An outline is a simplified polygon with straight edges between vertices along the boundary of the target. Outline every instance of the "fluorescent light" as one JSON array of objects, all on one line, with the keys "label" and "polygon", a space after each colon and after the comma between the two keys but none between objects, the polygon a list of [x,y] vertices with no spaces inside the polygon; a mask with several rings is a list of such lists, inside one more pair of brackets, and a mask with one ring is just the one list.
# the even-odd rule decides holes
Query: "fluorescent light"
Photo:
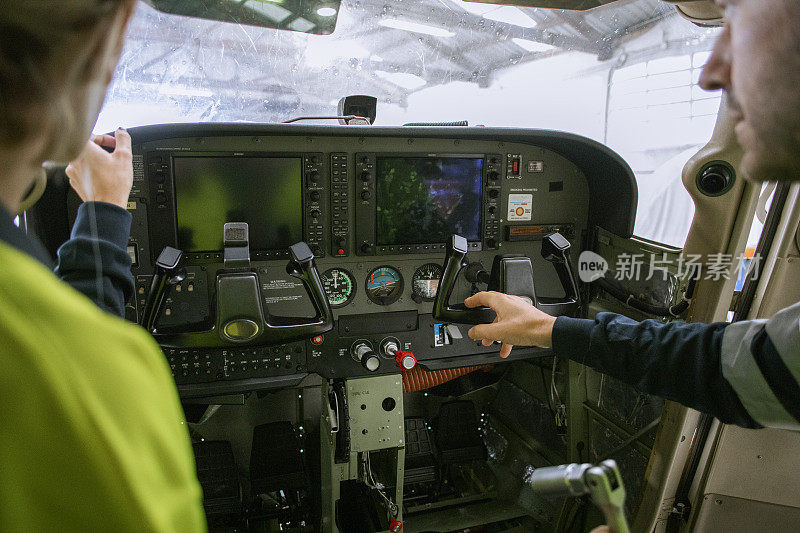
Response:
[{"label": "fluorescent light", "polygon": [[317,10],[317,14],[320,16],[325,17],[330,17],[336,15],[337,12],[336,9],[329,7],[322,7]]},{"label": "fluorescent light", "polygon": [[529,52],[545,52],[550,51],[556,49],[556,47],[552,45],[544,43],[533,41],[526,39],[516,38],[512,38],[513,42],[524,49]]},{"label": "fluorescent light", "polygon": [[282,22],[292,15],[292,12],[284,8],[273,3],[267,3],[260,1],[251,1],[245,3],[245,7],[262,14],[274,21],[278,23]]},{"label": "fluorescent light", "polygon": [[497,5],[483,3],[471,2],[467,2],[463,0],[449,0],[453,3],[457,5],[463,9],[471,13],[476,15],[481,16],[485,13],[492,10],[497,9]]},{"label": "fluorescent light", "polygon": [[452,37],[456,34],[442,28],[394,18],[387,18],[379,21],[378,24],[387,27],[412,32],[425,34],[440,37]]},{"label": "fluorescent light", "polygon": [[288,28],[295,31],[303,32],[307,32],[314,28],[317,25],[302,17],[300,17],[288,24]]},{"label": "fluorescent light", "polygon": [[377,70],[373,72],[379,77],[408,90],[414,90],[422,87],[426,85],[427,81],[420,77],[409,73],[393,73]]},{"label": "fluorescent light", "polygon": [[483,18],[527,28],[532,28],[537,26],[537,22],[532,19],[520,9],[516,7],[506,6],[483,13]]}]

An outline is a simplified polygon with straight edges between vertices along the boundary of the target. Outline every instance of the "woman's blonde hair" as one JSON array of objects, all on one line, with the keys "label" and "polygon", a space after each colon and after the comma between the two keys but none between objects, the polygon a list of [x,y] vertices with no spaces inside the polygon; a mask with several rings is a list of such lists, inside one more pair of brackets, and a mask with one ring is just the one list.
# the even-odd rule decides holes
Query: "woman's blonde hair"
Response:
[{"label": "woman's blonde hair", "polygon": [[92,78],[92,68],[96,67],[98,51],[102,45],[109,22],[119,15],[121,6],[134,0],[0,0],[0,146],[13,149],[37,135],[48,135],[48,141],[42,157],[75,156],[74,151],[85,141],[59,137],[76,132],[86,121],[82,107],[64,97],[71,88],[81,88]]}]

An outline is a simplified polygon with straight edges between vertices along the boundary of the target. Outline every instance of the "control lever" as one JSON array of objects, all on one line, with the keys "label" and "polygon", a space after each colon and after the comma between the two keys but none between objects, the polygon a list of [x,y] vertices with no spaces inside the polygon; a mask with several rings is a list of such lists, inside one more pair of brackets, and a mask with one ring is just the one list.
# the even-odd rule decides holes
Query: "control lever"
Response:
[{"label": "control lever", "polygon": [[579,291],[572,267],[569,255],[571,245],[565,237],[556,232],[546,236],[542,242],[541,254],[544,259],[554,264],[561,285],[565,293],[565,299],[539,298],[537,307],[544,312],[554,316],[563,315],[573,316],[579,306]]},{"label": "control lever", "polygon": [[447,246],[445,262],[436,297],[433,306],[433,318],[437,320],[467,324],[491,323],[497,315],[488,307],[467,308],[462,304],[450,305],[449,301],[459,272],[466,267],[465,278],[472,283],[480,282],[487,283],[487,290],[500,292],[523,297],[540,310],[555,316],[576,314],[579,302],[578,287],[571,266],[569,256],[570,242],[557,232],[544,237],[542,244],[542,257],[553,264],[566,295],[564,299],[546,298],[539,298],[535,293],[531,260],[524,256],[495,256],[490,275],[477,263],[467,264],[466,258],[467,248],[467,240],[460,236],[453,234]]},{"label": "control lever", "polygon": [[167,246],[162,251],[156,261],[156,270],[152,280],[150,288],[139,324],[149,332],[153,334],[155,318],[159,315],[165,297],[168,292],[167,288],[178,284],[186,277],[186,270],[179,267],[184,253],[180,250]]},{"label": "control lever", "polygon": [[[289,247],[290,260],[286,268],[287,274],[301,280],[315,310],[314,318],[271,315],[263,306],[257,272],[245,267],[249,262],[247,240],[248,232],[245,224],[226,224],[226,265],[237,267],[218,272],[216,283],[216,328],[206,332],[160,334],[152,328],[160,303],[146,308],[144,323],[160,344],[168,346],[189,346],[222,347],[234,345],[269,345],[307,339],[333,329],[333,315],[316,267],[313,254],[306,243],[299,242]],[[175,249],[169,248],[161,253],[164,257],[162,269],[166,272],[174,272],[180,257],[175,258]],[[237,248],[233,254],[227,254],[228,247]],[[162,300],[164,291],[162,287],[157,297]],[[166,285],[167,281],[162,278],[157,285]],[[234,246],[228,246],[229,241],[237,241]],[[160,255],[158,264],[163,260]]]},{"label": "control lever", "polygon": [[443,271],[439,281],[437,293],[434,301],[432,315],[435,320],[465,324],[491,323],[497,315],[491,308],[483,306],[472,308],[468,308],[463,304],[450,305],[449,300],[459,273],[466,265],[467,241],[464,237],[453,234],[447,244],[446,254]]}]

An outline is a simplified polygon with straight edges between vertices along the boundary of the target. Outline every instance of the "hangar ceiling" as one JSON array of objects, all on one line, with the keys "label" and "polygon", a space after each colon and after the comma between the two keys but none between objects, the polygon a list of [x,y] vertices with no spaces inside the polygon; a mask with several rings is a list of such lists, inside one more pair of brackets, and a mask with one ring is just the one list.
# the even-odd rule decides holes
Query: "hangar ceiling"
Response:
[{"label": "hangar ceiling", "polygon": [[459,80],[486,88],[499,70],[570,51],[577,51],[596,56],[600,61],[611,57],[620,45],[668,17],[676,17],[674,8],[660,0],[622,0],[584,12],[522,8],[448,0],[343,0],[337,28],[333,35],[321,36],[165,15],[141,3],[132,21],[126,46],[110,96],[152,102],[169,98],[194,107],[196,120],[245,120],[276,121],[299,115],[329,114],[333,111],[331,95],[370,94],[384,102],[404,106],[410,92]]}]

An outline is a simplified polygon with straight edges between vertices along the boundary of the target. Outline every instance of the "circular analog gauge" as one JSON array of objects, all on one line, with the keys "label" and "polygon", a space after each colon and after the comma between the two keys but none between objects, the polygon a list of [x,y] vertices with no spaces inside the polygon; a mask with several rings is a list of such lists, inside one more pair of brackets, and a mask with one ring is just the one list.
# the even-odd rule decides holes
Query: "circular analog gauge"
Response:
[{"label": "circular analog gauge", "polygon": [[382,266],[371,271],[366,280],[365,289],[370,300],[380,305],[389,305],[398,300],[403,291],[403,279],[400,273],[394,268],[387,266]]},{"label": "circular analog gauge", "polygon": [[342,307],[346,305],[351,301],[355,294],[356,284],[353,276],[346,270],[339,268],[331,268],[322,273],[321,278],[322,283],[327,295],[329,303],[333,308]]},{"label": "circular analog gauge", "polygon": [[436,295],[440,278],[443,270],[441,266],[435,263],[427,263],[418,268],[415,272],[412,279],[412,288],[414,295],[423,301],[433,301]]}]

